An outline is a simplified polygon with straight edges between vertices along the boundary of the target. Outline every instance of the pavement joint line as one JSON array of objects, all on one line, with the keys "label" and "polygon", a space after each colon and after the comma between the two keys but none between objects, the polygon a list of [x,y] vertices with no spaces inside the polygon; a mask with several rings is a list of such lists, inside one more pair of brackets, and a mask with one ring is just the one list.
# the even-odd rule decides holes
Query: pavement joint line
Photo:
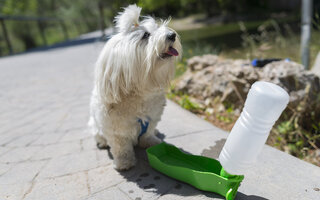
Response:
[{"label": "pavement joint line", "polygon": [[[38,144],[34,145],[32,144],[39,140],[41,136],[46,135],[46,133],[44,133],[38,138],[36,138],[38,139],[34,141],[30,144],[28,145],[31,146],[42,146],[46,147],[48,145],[53,145],[61,143],[60,141],[62,138],[63,137],[68,133],[66,131],[65,134],[60,134],[60,136],[57,140],[56,142],[47,144]],[[59,132],[52,132],[54,133],[50,133],[53,134],[59,134]]]},{"label": "pavement joint line", "polygon": [[213,130],[218,130],[215,128],[211,128],[209,129],[205,129],[197,131],[194,131],[187,133],[182,134],[169,137],[165,137],[165,139],[171,139],[181,137],[188,135],[191,135],[200,133]]},{"label": "pavement joint line", "polygon": [[[134,199],[130,198],[130,196],[120,188],[118,187],[116,187],[117,189],[127,197],[132,200]],[[118,186],[120,184],[119,182]]]},{"label": "pavement joint line", "polygon": [[[4,175],[10,171],[14,166],[11,165],[8,170],[7,169],[5,173],[4,171],[4,173],[0,175],[0,177]],[[7,185],[9,184],[4,184],[0,183],[0,185]]]},{"label": "pavement joint line", "polygon": [[[28,131],[28,133],[24,132],[22,132],[18,133],[16,137],[15,137],[3,144],[0,146],[6,147],[6,145],[10,144],[12,142],[17,139],[21,137],[21,135],[24,135],[35,131],[40,129],[42,126],[38,126],[37,128],[33,129],[31,130],[33,131]],[[8,132],[10,132],[9,130]]]},{"label": "pavement joint line", "polygon": [[28,189],[24,195],[23,194],[22,200],[26,198],[27,195],[31,193],[33,188],[35,184],[35,181],[38,176],[44,168],[49,162],[48,160],[44,165],[43,163],[43,165],[36,174],[31,181],[31,185],[29,189],[28,187]]},{"label": "pavement joint line", "polygon": [[[36,138],[25,145],[25,147],[28,147],[37,140],[40,139],[38,138],[40,137]],[[41,133],[41,135],[42,135],[42,134]]]},{"label": "pavement joint line", "polygon": [[[17,118],[13,119],[16,121],[19,121],[26,118],[27,117],[28,117],[34,113],[38,112],[40,110],[48,111],[45,113],[50,113],[49,111],[45,110],[41,107],[40,108],[38,107],[36,108],[24,113],[23,112],[21,116],[20,114]],[[21,108],[19,109],[26,109],[23,107]],[[19,113],[21,113],[20,111]],[[9,111],[10,113],[10,110]]]},{"label": "pavement joint line", "polygon": [[86,184],[88,192],[88,195],[92,194],[91,193],[91,188],[89,183],[89,179],[88,172],[90,170],[85,170],[84,172],[86,180]]},{"label": "pavement joint line", "polygon": [[[61,175],[48,177],[44,177],[41,179],[53,179],[60,178],[73,175],[81,173],[85,173],[85,171],[88,171],[96,169],[100,167],[103,167],[99,165],[99,166],[94,167],[87,169],[83,170],[75,171],[74,172]],[[104,166],[108,166],[112,164],[110,163],[106,165]]]},{"label": "pavement joint line", "polygon": [[58,136],[57,142],[56,140],[55,144],[61,143],[60,142],[64,136],[67,136],[65,135],[69,132],[65,132],[65,134],[61,134],[59,138]]},{"label": "pavement joint line", "polygon": [[[73,128],[69,128],[64,131],[70,131],[81,130],[85,129],[82,127],[77,127]],[[92,135],[87,134],[90,136]]]},{"label": "pavement joint line", "polygon": [[[50,160],[53,158],[48,158],[36,160],[32,160],[30,157],[29,159],[21,161],[15,162],[0,162],[2,164],[13,164],[15,165],[29,162],[30,163],[35,163],[41,161],[45,161]],[[7,173],[9,170],[6,172]],[[6,173],[2,174],[3,175]]]},{"label": "pavement joint line", "polygon": [[99,160],[98,151],[95,151],[96,158],[97,162]]},{"label": "pavement joint line", "polygon": [[[32,156],[29,161],[32,162],[36,162],[40,161],[49,160],[53,158],[57,158],[55,157],[47,158],[37,159],[33,159],[33,156]],[[75,153],[81,153],[81,150],[80,152],[76,152],[70,153],[62,154],[56,157],[68,156],[71,155]],[[22,160],[21,162],[23,162]]]},{"label": "pavement joint line", "polygon": [[8,147],[6,146],[15,140],[21,137],[21,135],[24,135],[26,133],[21,132],[17,134],[15,134],[17,135],[6,142],[1,145],[3,147]]},{"label": "pavement joint line", "polygon": [[83,151],[84,150],[83,141],[85,139],[80,139],[80,150]]},{"label": "pavement joint line", "polygon": [[[59,129],[60,128],[61,128],[64,122],[64,121],[67,117],[69,115],[68,112],[64,114],[59,120],[56,124],[57,124],[56,129],[55,127],[54,132],[58,131]],[[71,111],[69,108],[69,113]]]},{"label": "pavement joint line", "polygon": [[[13,120],[17,121],[23,121],[23,123],[15,126],[14,129],[17,129],[22,128],[27,125],[30,125],[28,124],[35,122],[33,121],[37,121],[37,119],[42,119],[43,115],[47,116],[48,113],[52,113],[49,111],[47,112],[38,114],[41,116],[37,116],[30,119],[26,121],[22,120],[20,120],[23,119],[27,119],[27,117],[31,116],[29,115],[19,117],[22,119],[18,119],[20,118],[16,119]],[[9,132],[13,130],[9,128],[9,129],[2,131],[3,132]],[[36,109],[33,111],[29,113],[39,113],[37,112],[38,110]]]},{"label": "pavement joint line", "polygon": [[91,195],[94,195],[103,191],[110,189],[114,187],[120,190],[121,189],[116,186],[119,185],[127,180],[122,180],[124,181],[119,182],[116,184],[111,185],[105,188],[98,190],[95,192],[91,193]]},{"label": "pavement joint line", "polygon": [[[122,184],[122,183],[127,181],[128,180],[123,180],[119,182],[115,184],[114,184],[102,189],[97,191],[91,194],[93,195],[98,193],[109,189],[113,187],[115,187],[122,191],[123,192],[120,188],[116,187],[118,185]],[[130,178],[138,174],[138,171],[132,174],[133,175],[126,177],[129,178]],[[144,164],[149,163],[147,162],[139,159],[139,162],[144,162]],[[100,167],[94,168],[96,169],[101,167],[103,166],[98,166]],[[106,166],[112,165],[111,163],[107,165]],[[129,198],[131,199],[130,196]]]},{"label": "pavement joint line", "polygon": [[[10,151],[18,147],[7,147],[5,148],[9,148],[5,151],[1,152],[0,157],[1,159],[1,155],[2,156],[6,154]],[[0,147],[5,147],[5,146],[0,145],[2,146]]]},{"label": "pavement joint line", "polygon": [[[90,197],[94,196],[94,195],[104,191],[106,190],[113,189],[111,188],[117,189],[123,193],[124,192],[117,187],[116,186],[121,183],[123,182],[120,182],[120,183],[113,185],[103,189],[97,191],[90,194],[90,196],[85,197],[84,196],[82,200],[89,200],[90,198]],[[128,199],[133,200],[131,198]]]},{"label": "pavement joint line", "polygon": [[[32,147],[46,147],[59,144],[64,144],[73,143],[78,140],[71,140],[69,141],[63,141],[55,143],[45,144],[36,144],[30,146]],[[85,137],[84,139],[86,139]]]},{"label": "pavement joint line", "polygon": [[[168,188],[163,194],[161,194],[155,199],[153,200],[157,200],[163,196],[167,194],[168,194],[168,192],[172,190],[172,188]],[[176,182],[178,181],[174,179],[173,180],[177,181]],[[171,179],[173,178],[169,177]],[[184,184],[184,183],[183,182],[183,184]]]}]

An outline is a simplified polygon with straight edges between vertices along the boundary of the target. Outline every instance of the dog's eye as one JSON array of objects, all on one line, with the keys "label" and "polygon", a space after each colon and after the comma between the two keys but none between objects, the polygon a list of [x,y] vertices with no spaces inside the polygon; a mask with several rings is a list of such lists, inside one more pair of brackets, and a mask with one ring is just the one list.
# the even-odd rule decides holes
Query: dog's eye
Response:
[{"label": "dog's eye", "polygon": [[142,38],[143,39],[148,39],[150,35],[150,33],[149,32],[145,32]]}]

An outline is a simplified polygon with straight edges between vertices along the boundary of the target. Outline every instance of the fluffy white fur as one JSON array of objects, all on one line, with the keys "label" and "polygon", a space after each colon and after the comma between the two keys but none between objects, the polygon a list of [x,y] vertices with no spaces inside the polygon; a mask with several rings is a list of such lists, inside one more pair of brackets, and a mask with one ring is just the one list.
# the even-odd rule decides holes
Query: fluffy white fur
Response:
[{"label": "fluffy white fur", "polygon": [[[181,46],[178,36],[175,41],[167,39],[169,34],[175,33],[175,31],[167,27],[169,21],[162,21],[158,24],[152,17],[143,17],[143,21],[139,22],[139,17],[141,9],[135,5],[130,5],[115,18],[117,32],[105,45],[96,62],[94,87],[91,98],[90,107],[90,119],[88,123],[97,142],[98,146],[103,147],[110,146],[110,150],[114,158],[114,165],[117,170],[125,170],[135,165],[136,161],[133,148],[136,144],[144,148],[160,143],[162,141],[154,135],[157,133],[155,128],[162,115],[164,107],[166,103],[165,94],[166,89],[174,75],[175,68],[174,63],[180,56],[171,56],[167,54],[173,47],[181,56]],[[146,133],[138,140],[138,136],[141,128],[138,119],[149,121],[149,126]]]}]

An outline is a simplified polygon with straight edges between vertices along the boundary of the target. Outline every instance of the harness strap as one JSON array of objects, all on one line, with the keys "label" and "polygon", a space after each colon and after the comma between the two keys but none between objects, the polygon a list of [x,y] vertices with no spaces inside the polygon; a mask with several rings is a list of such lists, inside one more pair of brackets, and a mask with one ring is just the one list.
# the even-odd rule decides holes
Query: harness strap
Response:
[{"label": "harness strap", "polygon": [[[146,133],[149,125],[149,121],[143,121],[143,120],[139,118],[138,121],[140,125],[141,129],[140,133],[139,134],[138,139],[139,141],[140,137]],[[148,119],[149,120],[150,120],[149,116]]]}]

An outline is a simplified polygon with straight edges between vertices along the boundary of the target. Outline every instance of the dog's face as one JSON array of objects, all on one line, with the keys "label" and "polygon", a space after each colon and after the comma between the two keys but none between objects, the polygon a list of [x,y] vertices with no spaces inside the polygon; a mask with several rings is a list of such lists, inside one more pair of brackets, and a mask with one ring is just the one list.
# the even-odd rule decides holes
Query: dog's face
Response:
[{"label": "dog's face", "polygon": [[143,17],[143,21],[139,21],[141,9],[135,5],[130,5],[115,18],[117,33],[107,43],[99,59],[104,68],[104,70],[98,73],[105,75],[99,78],[104,80],[102,90],[113,93],[113,99],[117,99],[121,94],[126,94],[135,90],[138,92],[144,90],[151,90],[156,88],[165,88],[174,75],[175,68],[174,61],[178,59],[182,53],[181,46],[177,33],[172,29],[167,26],[169,21],[162,21],[158,23],[151,17]]},{"label": "dog's face", "polygon": [[163,21],[159,24],[151,17],[143,17],[144,19],[139,23],[139,17],[141,9],[135,5],[130,5],[121,13],[115,18],[116,24],[118,31],[116,38],[120,40],[119,42],[124,46],[129,45],[137,50],[135,53],[137,57],[144,59],[144,61],[150,62],[150,59],[156,61],[162,61],[165,59],[172,60],[173,57],[179,56],[179,50],[181,53],[181,45],[178,37],[176,32],[168,27],[169,20]]}]

